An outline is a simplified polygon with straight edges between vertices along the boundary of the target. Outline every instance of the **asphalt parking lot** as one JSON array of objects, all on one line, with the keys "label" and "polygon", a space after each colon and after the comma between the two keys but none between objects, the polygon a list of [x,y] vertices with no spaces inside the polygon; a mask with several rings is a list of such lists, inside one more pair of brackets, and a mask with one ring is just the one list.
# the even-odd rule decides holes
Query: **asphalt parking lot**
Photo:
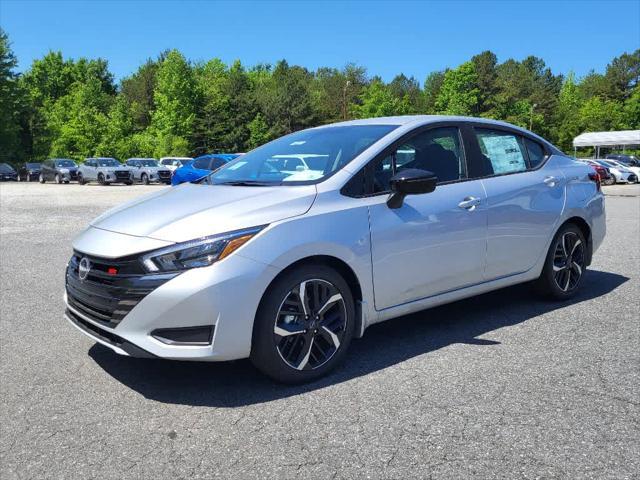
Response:
[{"label": "asphalt parking lot", "polygon": [[640,186],[607,187],[608,234],[591,267],[578,297],[566,303],[551,303],[532,296],[529,285],[514,287],[374,326],[352,346],[344,366],[329,377],[311,385],[290,387],[274,384],[255,371],[247,360],[215,365],[121,358],[77,332],[63,317],[63,275],[72,239],[91,219],[109,207],[162,186],[113,187],[1,183],[0,188],[0,263],[1,301],[0,320],[1,478],[173,478],[524,478],[640,478]]}]

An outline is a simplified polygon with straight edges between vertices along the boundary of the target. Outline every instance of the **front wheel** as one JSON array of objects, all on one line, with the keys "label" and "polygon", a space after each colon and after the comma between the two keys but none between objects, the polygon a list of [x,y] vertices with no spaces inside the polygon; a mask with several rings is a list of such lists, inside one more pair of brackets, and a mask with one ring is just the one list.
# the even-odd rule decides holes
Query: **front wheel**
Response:
[{"label": "front wheel", "polygon": [[58,174],[56,174],[55,177],[55,181],[57,184],[61,184],[62,182],[61,176]]},{"label": "front wheel", "polygon": [[85,185],[85,183],[86,183],[82,174],[83,173],[78,173],[77,178],[78,184],[81,185]]},{"label": "front wheel", "polygon": [[275,380],[284,383],[302,383],[321,377],[337,366],[343,359],[353,336],[355,328],[355,309],[353,297],[347,284],[341,275],[331,268],[321,265],[305,265],[290,271],[273,283],[262,299],[255,321],[252,343],[251,359],[256,368]]},{"label": "front wheel", "polygon": [[559,300],[564,300],[570,298],[576,294],[582,281],[586,267],[586,241],[582,232],[575,224],[570,223],[563,226],[555,235],[548,252],[543,270],[537,281],[539,290],[548,297]]},{"label": "front wheel", "polygon": [[150,181],[149,182],[149,178],[147,174],[143,173],[141,176],[141,183],[143,183],[145,185],[149,185]]},{"label": "front wheel", "polygon": [[103,174],[101,173],[100,173],[97,178],[99,184],[105,186],[103,185],[107,185],[107,183]]}]

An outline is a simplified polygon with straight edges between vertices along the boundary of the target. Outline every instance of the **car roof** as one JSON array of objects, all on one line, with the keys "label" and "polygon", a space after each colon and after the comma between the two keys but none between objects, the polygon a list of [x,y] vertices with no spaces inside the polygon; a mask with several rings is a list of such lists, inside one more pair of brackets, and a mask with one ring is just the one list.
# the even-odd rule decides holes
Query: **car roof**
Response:
[{"label": "car roof", "polygon": [[534,133],[515,125],[502,121],[484,118],[465,116],[435,115],[406,115],[404,116],[391,116],[352,120],[324,125],[315,128],[325,128],[337,126],[366,125],[382,125],[405,126],[409,125],[416,127],[442,122],[472,122],[478,124],[484,124],[489,127],[492,126],[505,127],[516,130],[535,138],[553,148],[558,153],[563,153],[547,140]]}]

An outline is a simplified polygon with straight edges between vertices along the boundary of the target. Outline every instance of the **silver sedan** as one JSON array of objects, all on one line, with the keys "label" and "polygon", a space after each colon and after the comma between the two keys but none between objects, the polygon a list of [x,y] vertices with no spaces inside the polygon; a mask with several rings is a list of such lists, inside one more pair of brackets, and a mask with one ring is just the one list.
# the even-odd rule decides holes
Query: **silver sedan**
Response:
[{"label": "silver sedan", "polygon": [[[371,325],[395,317],[522,282],[534,281],[539,291],[562,301],[578,292],[587,266],[605,236],[605,207],[598,176],[591,166],[575,161],[535,134],[502,122],[463,117],[407,116],[351,121],[297,132],[276,140],[234,160],[197,183],[155,192],[102,214],[73,241],[74,252],[66,271],[66,316],[75,327],[121,355],[216,361],[250,357],[258,369],[281,382],[305,382],[326,374],[343,360],[349,344]],[[290,166],[290,158],[305,158],[304,168]]]}]

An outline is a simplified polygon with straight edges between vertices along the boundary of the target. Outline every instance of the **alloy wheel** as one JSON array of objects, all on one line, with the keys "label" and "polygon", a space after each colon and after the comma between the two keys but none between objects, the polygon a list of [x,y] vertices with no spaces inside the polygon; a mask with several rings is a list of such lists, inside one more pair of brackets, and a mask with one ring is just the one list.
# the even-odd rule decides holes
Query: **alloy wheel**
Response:
[{"label": "alloy wheel", "polygon": [[559,238],[555,249],[553,263],[553,269],[554,279],[558,288],[564,292],[568,292],[577,287],[584,270],[584,245],[578,234],[569,230]]},{"label": "alloy wheel", "polygon": [[346,331],[347,314],[345,302],[339,290],[330,282],[318,278],[304,281],[289,291],[280,306],[275,320],[273,333],[277,350],[283,361],[293,368],[299,370],[312,370],[320,367],[329,361],[340,348]]}]

